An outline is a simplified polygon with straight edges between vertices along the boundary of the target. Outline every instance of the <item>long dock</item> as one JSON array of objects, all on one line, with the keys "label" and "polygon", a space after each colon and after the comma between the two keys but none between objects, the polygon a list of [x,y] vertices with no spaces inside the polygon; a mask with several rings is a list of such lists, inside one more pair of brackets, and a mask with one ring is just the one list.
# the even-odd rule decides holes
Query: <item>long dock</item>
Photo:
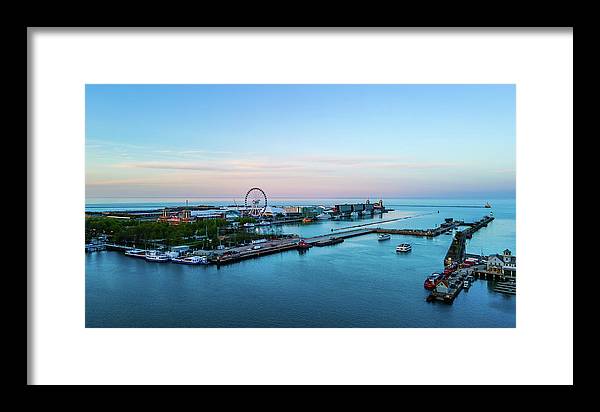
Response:
[{"label": "long dock", "polygon": [[431,229],[392,229],[378,228],[373,231],[379,233],[394,234],[415,236],[426,237],[435,237],[447,232],[449,232],[463,224],[462,222],[458,221],[452,223],[448,225],[441,225],[435,228]]},{"label": "long dock", "polygon": [[[283,243],[279,243],[263,246],[259,249],[248,249],[248,247],[236,248],[233,253],[227,254],[224,253],[211,259],[211,262],[219,265],[233,263],[242,260],[290,250],[294,250],[298,249],[298,238],[285,240]],[[367,234],[373,233],[373,229],[359,229],[340,233],[334,235],[328,234],[304,239],[305,242],[315,246],[326,244],[332,239],[344,239]]]},{"label": "long dock", "polygon": [[286,243],[275,246],[268,247],[255,250],[248,250],[229,255],[218,255],[215,257],[210,259],[210,262],[218,265],[222,265],[236,262],[242,260],[248,259],[285,251],[298,249],[298,245],[294,242],[295,243]]},{"label": "long dock", "polygon": [[377,225],[383,224],[396,221],[425,216],[438,213],[436,212],[427,213],[415,215],[396,218],[378,221],[369,223],[361,224],[339,228],[335,228],[331,229],[332,232],[345,230],[355,228]]},{"label": "long dock", "polygon": [[454,237],[446,255],[444,259],[444,265],[447,266],[455,262],[461,263],[465,259],[466,253],[466,239],[470,239],[474,233],[486,226],[495,218],[491,216],[486,216],[481,219],[473,223],[463,223],[463,225],[469,226],[466,230],[457,232]]}]

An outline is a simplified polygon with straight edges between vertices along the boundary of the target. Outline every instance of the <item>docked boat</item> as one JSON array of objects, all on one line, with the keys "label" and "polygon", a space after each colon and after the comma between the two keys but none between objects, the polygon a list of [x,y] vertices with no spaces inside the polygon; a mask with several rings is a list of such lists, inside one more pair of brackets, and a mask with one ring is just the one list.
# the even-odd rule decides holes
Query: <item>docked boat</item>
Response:
[{"label": "docked boat", "polygon": [[399,245],[396,248],[396,252],[408,252],[412,250],[412,248],[410,244],[404,243]]},{"label": "docked boat", "polygon": [[202,264],[208,264],[208,260],[206,256],[186,256],[188,257],[175,258],[171,258],[172,263],[183,264],[193,265]]},{"label": "docked boat", "polygon": [[354,218],[359,216],[359,212],[355,211],[351,213],[350,216]]},{"label": "docked boat", "polygon": [[167,262],[171,259],[167,254],[161,252],[155,251],[150,251],[146,253],[145,258],[147,261],[152,262],[162,263]]},{"label": "docked boat", "polygon": [[325,212],[316,216],[317,219],[320,220],[324,220],[331,219],[332,217],[332,215],[326,212]]},{"label": "docked boat", "polygon": [[299,240],[301,241],[298,244],[298,248],[301,249],[307,249],[312,247],[312,245],[308,243],[303,240]]},{"label": "docked boat", "polygon": [[428,290],[433,290],[437,285],[439,283],[443,280],[444,280],[444,274],[434,273],[433,274],[427,277],[424,283],[424,288]]},{"label": "docked boat", "polygon": [[255,224],[254,223],[246,222],[248,223],[244,223],[243,226],[243,227],[247,228],[251,228],[255,227]]},{"label": "docked boat", "polygon": [[312,220],[314,219],[310,218],[307,217],[303,219],[302,222],[305,223],[310,223],[314,221]]},{"label": "docked boat", "polygon": [[140,258],[145,258],[146,254],[146,251],[142,249],[131,249],[127,251],[126,250],[125,255],[128,256]]},{"label": "docked boat", "polygon": [[270,226],[271,224],[271,222],[267,221],[260,221],[260,222],[255,225],[258,226]]},{"label": "docked boat", "polygon": [[378,236],[378,241],[382,241],[391,239],[391,238],[390,234],[381,234],[379,235]]}]

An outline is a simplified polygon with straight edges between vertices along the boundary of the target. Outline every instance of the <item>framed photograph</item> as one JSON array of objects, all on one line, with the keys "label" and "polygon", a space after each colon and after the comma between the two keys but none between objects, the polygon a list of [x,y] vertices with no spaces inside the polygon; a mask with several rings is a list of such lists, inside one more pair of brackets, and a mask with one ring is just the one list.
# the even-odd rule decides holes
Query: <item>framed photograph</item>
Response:
[{"label": "framed photograph", "polygon": [[[29,383],[136,384],[365,384],[443,384],[443,376],[432,376],[423,362],[462,362],[454,383],[572,383],[572,162],[573,34],[570,28],[550,30],[443,31],[297,30],[208,30],[171,31],[30,29],[32,98],[30,102],[33,202]],[[505,360],[487,369],[480,358],[491,352]],[[561,299],[549,299],[546,292],[560,283]],[[538,368],[550,352],[554,358],[551,370]],[[552,216],[560,209],[559,225]]]}]

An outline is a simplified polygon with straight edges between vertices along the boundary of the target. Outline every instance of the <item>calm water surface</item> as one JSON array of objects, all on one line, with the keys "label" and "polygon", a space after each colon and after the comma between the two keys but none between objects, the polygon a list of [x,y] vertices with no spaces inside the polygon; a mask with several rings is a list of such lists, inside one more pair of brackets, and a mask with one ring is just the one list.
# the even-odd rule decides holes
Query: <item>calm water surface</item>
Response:
[{"label": "calm water surface", "polygon": [[[225,266],[192,266],[150,263],[143,260],[127,257],[118,252],[99,252],[86,254],[86,327],[424,327],[516,327],[516,298],[492,292],[492,282],[477,280],[468,292],[462,291],[452,305],[424,302],[428,293],[423,287],[424,277],[442,269],[442,261],[453,236],[443,235],[431,239],[394,235],[390,241],[378,242],[375,233],[348,239],[339,245],[310,249],[305,253],[290,251],[248,260]],[[291,225],[262,229],[268,232],[296,233],[306,237],[328,233],[334,228],[400,217],[419,216],[381,225],[390,228],[428,228],[436,226],[447,217],[472,221],[489,213],[491,209],[456,207],[462,205],[482,205],[487,200],[424,200],[390,199],[385,206],[396,209],[380,218],[346,221],[327,221],[304,225]],[[491,201],[495,221],[475,234],[467,244],[467,252],[490,254],[509,248],[515,253],[515,201],[498,199]],[[106,202],[101,205],[113,211],[116,207],[137,208],[184,204],[185,199],[148,202]],[[334,204],[345,200],[288,200],[280,204]],[[395,245],[405,242],[413,245],[412,253],[396,254]],[[197,203],[190,199],[190,204],[230,204],[221,200],[205,200]],[[102,203],[88,202],[85,208],[94,207]]]}]

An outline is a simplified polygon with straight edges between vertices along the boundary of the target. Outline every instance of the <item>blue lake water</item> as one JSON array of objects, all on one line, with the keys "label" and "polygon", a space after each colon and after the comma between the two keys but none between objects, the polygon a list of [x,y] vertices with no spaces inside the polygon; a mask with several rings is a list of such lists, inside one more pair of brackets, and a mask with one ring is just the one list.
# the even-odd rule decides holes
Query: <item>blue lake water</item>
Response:
[{"label": "blue lake water", "polygon": [[[428,293],[422,286],[426,276],[443,268],[442,261],[453,236],[442,235],[432,239],[395,235],[388,241],[378,242],[375,233],[348,239],[338,245],[320,248],[314,247],[302,254],[297,251],[284,252],[223,266],[193,266],[151,263],[109,251],[86,254],[86,327],[413,327],[516,327],[516,297],[493,293],[491,282],[477,280],[468,291],[461,292],[452,305],[424,302]],[[467,253],[500,254],[506,247],[515,253],[515,201],[503,199],[456,199],[449,200],[405,199],[384,199],[386,206],[395,210],[378,218],[355,219],[351,221],[324,221],[312,224],[285,225],[261,230],[297,234],[307,237],[328,233],[337,228],[399,217],[411,217],[381,225],[390,228],[433,228],[447,217],[472,221],[492,212],[496,219],[467,241]],[[184,204],[186,199],[146,202],[134,201],[88,202],[86,209],[92,206],[114,210],[118,207],[135,209]],[[305,200],[273,200],[273,204],[332,204],[359,199]],[[400,243],[412,243],[412,253],[397,254],[394,247]],[[190,200],[190,204],[227,204],[234,203],[216,199],[199,201]],[[488,200],[494,205],[492,209],[461,207],[456,206],[482,205]]]}]

